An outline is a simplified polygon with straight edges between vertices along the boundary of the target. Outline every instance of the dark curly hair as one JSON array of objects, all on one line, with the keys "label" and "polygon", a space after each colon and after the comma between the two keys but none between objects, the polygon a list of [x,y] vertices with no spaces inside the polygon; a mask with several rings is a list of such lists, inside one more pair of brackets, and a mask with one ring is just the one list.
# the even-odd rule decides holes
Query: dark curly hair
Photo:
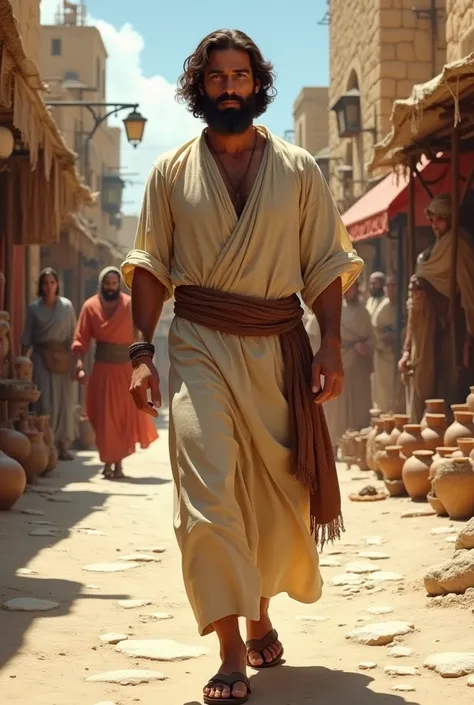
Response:
[{"label": "dark curly hair", "polygon": [[57,286],[56,295],[59,296],[60,294],[60,289],[59,278],[57,272],[51,267],[47,267],[41,271],[39,276],[37,294],[38,298],[42,298],[44,296],[43,289],[43,284],[44,280],[47,276],[51,276],[56,280]]},{"label": "dark curly hair", "polygon": [[272,64],[265,60],[260,50],[250,37],[238,30],[228,29],[221,29],[211,33],[202,40],[195,51],[185,61],[183,67],[183,74],[179,77],[176,97],[179,102],[187,104],[188,110],[197,118],[204,118],[201,89],[204,82],[204,73],[211,51],[233,49],[247,52],[249,56],[254,79],[260,83],[260,91],[256,94],[255,111],[254,118],[262,115],[276,96],[277,92],[274,86],[275,76]]}]

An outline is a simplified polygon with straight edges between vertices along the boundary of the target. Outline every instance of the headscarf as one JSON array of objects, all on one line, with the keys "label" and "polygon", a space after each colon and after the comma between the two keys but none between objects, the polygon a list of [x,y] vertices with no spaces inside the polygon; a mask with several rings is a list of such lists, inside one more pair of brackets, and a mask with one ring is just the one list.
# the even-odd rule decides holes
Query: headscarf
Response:
[{"label": "headscarf", "polygon": [[443,193],[434,197],[428,206],[425,210],[425,214],[428,219],[431,216],[436,215],[448,219],[452,214],[452,201],[450,193]]},{"label": "headscarf", "polygon": [[121,281],[121,273],[119,269],[117,267],[113,266],[106,266],[100,273],[98,279],[98,286],[99,292],[102,288],[102,285],[105,278],[108,274],[112,273],[117,274],[118,278],[119,276],[119,281]]}]

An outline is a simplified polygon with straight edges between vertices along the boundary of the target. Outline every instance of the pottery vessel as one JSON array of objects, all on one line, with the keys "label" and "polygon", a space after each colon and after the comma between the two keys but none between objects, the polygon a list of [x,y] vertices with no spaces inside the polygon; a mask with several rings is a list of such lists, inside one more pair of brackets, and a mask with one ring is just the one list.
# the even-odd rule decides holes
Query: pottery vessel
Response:
[{"label": "pottery vessel", "polygon": [[25,356],[16,357],[13,365],[14,367],[14,374],[15,378],[24,381],[31,382],[33,378],[33,364],[30,358]]},{"label": "pottery vessel", "polygon": [[386,446],[390,444],[390,436],[395,426],[395,422],[393,416],[387,416],[381,416],[382,422],[382,431],[376,436],[374,441],[375,453],[375,472],[378,478],[379,479],[383,479],[383,474],[379,462],[379,456],[384,451]]},{"label": "pottery vessel", "polygon": [[458,449],[457,447],[438,447],[434,456],[432,462],[430,469],[430,480],[432,480],[436,472],[438,466],[447,458],[451,458]]},{"label": "pottery vessel", "polygon": [[402,452],[405,457],[408,458],[416,451],[425,449],[425,443],[421,433],[421,424],[405,424],[402,433],[399,437],[397,444],[402,446]]},{"label": "pottery vessel", "polygon": [[470,455],[474,450],[474,438],[458,438],[457,443],[458,449],[453,453],[452,457],[470,457]]},{"label": "pottery vessel", "polygon": [[435,451],[437,447],[442,446],[444,441],[444,437],[447,427],[447,418],[445,414],[441,413],[427,413],[425,416],[425,427],[422,429],[421,434],[424,440],[426,449]]},{"label": "pottery vessel", "polygon": [[431,490],[427,497],[428,502],[437,515],[443,517],[447,516],[447,512],[444,506],[440,500],[436,496],[433,492],[433,490]]},{"label": "pottery vessel", "polygon": [[37,429],[36,425],[31,425],[31,419],[34,418],[34,415],[27,416],[23,413],[20,419],[19,430],[26,435],[30,442],[31,446],[30,454],[23,464],[27,479],[28,484],[34,484],[36,478],[44,472],[49,458],[49,452],[44,443],[43,438],[43,434]]},{"label": "pottery vessel", "polygon": [[458,410],[454,412],[454,421],[446,430],[444,438],[444,446],[452,446],[456,445],[459,438],[469,438],[474,436],[474,413],[470,411],[460,411]]},{"label": "pottery vessel", "polygon": [[394,427],[390,435],[390,445],[397,445],[399,437],[403,431],[403,426],[410,422],[410,417],[405,414],[393,414],[394,423]]},{"label": "pottery vessel", "polygon": [[402,478],[402,471],[404,463],[406,459],[401,453],[402,447],[398,445],[388,445],[384,451],[380,453],[379,460],[379,464],[383,474],[383,479],[388,481],[401,480]]},{"label": "pottery vessel", "polygon": [[431,489],[431,482],[429,478],[429,473],[434,453],[429,450],[415,450],[412,455],[404,462],[402,473],[402,478],[408,493],[413,501],[425,501]]},{"label": "pottery vessel", "polygon": [[474,412],[474,386],[470,386],[470,393],[466,399],[466,403],[470,411]]},{"label": "pottery vessel", "polygon": [[49,446],[48,451],[49,451],[48,460],[45,470],[43,474],[49,473],[56,469],[57,465],[58,458],[58,454],[57,450],[55,446]]},{"label": "pottery vessel", "polygon": [[444,399],[426,399],[425,402],[425,412],[420,424],[422,427],[422,431],[427,425],[427,420],[426,418],[427,414],[442,414],[446,415],[447,410],[446,408],[446,404]]},{"label": "pottery vessel", "polygon": [[372,420],[373,427],[367,438],[366,450],[367,449],[366,455],[366,459],[367,465],[369,469],[375,472],[376,467],[375,460],[375,438],[383,431],[382,420],[380,417],[374,417]]},{"label": "pottery vessel", "polygon": [[45,419],[44,424],[44,441],[48,447],[53,446],[55,441],[53,430],[51,428],[50,423],[50,419],[49,415],[45,415],[44,418]]},{"label": "pottery vessel", "polygon": [[391,498],[392,497],[406,497],[407,493],[403,480],[384,480],[384,484]]},{"label": "pottery vessel", "polygon": [[87,416],[81,416],[79,424],[79,445],[82,450],[87,450],[95,448],[95,435],[90,421]]},{"label": "pottery vessel", "polygon": [[474,515],[474,463],[468,458],[453,458],[445,461],[438,469],[432,482],[435,493],[446,509],[449,517],[454,520],[463,520],[472,518]]},{"label": "pottery vessel", "polygon": [[29,455],[31,451],[31,446],[27,437],[22,433],[14,429],[13,424],[7,417],[7,402],[3,402],[0,407],[1,412],[0,431],[0,451],[1,451],[22,465]]},{"label": "pottery vessel", "polygon": [[366,458],[367,456],[367,449],[368,433],[363,435],[359,435],[357,439],[357,445],[359,464],[359,469],[362,471],[368,471],[369,469]]},{"label": "pottery vessel", "polygon": [[21,465],[15,460],[4,453],[0,451],[0,510],[4,511],[11,509],[24,492],[26,485],[26,477],[25,472]]}]

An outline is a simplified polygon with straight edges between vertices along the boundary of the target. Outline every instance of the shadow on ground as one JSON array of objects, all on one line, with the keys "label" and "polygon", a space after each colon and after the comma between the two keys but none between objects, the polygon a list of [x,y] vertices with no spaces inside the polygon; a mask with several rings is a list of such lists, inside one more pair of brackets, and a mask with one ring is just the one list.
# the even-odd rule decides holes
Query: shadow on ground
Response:
[{"label": "shadow on ground", "polygon": [[[347,672],[320,667],[294,667],[284,666],[278,669],[272,669],[258,673],[250,678],[252,692],[248,702],[254,705],[416,705],[415,701],[407,701],[404,696],[376,693],[368,689],[373,679],[360,673]],[[201,705],[200,700],[184,703],[184,705]]]},{"label": "shadow on ground", "polygon": [[[115,495],[114,482],[104,480],[104,485],[91,484],[90,489],[68,492],[68,485],[75,483],[86,483],[100,473],[101,466],[94,452],[84,452],[77,455],[72,462],[58,462],[58,467],[49,478],[39,478],[36,485],[29,489],[10,512],[0,512],[0,605],[13,598],[28,597],[51,600],[60,603],[60,607],[53,611],[41,612],[23,612],[0,610],[0,670],[24,644],[25,635],[35,621],[42,618],[54,619],[68,614],[76,600],[116,600],[129,598],[129,594],[87,594],[86,584],[93,581],[90,574],[83,584],[61,578],[45,578],[40,575],[27,575],[20,573],[39,552],[47,548],[63,551],[66,559],[68,550],[60,544],[77,525],[96,512],[105,510],[108,497]],[[61,531],[59,536],[29,536],[32,530],[39,527],[41,521],[50,522]],[[127,481],[132,485],[144,485],[162,484],[169,481],[155,476],[148,478],[131,478]],[[119,495],[136,498],[147,494],[128,493],[122,489]],[[40,515],[24,514],[22,510],[34,510],[44,513]]]}]

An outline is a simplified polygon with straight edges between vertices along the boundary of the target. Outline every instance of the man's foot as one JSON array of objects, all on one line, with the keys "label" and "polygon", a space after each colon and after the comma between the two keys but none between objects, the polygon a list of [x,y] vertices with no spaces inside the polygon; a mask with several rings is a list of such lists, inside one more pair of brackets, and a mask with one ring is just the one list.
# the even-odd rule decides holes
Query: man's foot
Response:
[{"label": "man's foot", "polygon": [[125,478],[125,476],[123,472],[122,467],[121,460],[120,462],[116,462],[114,465],[113,478],[116,479],[120,479]]},{"label": "man's foot", "polygon": [[57,446],[58,452],[58,460],[65,461],[72,461],[74,458],[73,454],[69,452],[66,442],[59,442]]},{"label": "man's foot", "polygon": [[280,664],[283,653],[283,647],[278,638],[277,632],[273,629],[271,620],[268,614],[269,599],[262,597],[261,604],[261,616],[259,621],[253,621],[247,620],[247,661],[248,665],[254,668],[263,668]]},{"label": "man's foot", "polygon": [[102,474],[105,479],[111,479],[113,476],[113,472],[112,465],[107,463],[106,463],[102,471]]},{"label": "man's foot", "polygon": [[[241,703],[246,702],[250,691],[250,686],[246,676],[246,651],[243,642],[239,651],[222,659],[222,663],[218,673],[209,682],[205,687],[203,691],[206,703],[215,701],[220,702],[225,701]],[[246,680],[238,680],[239,676],[243,676]],[[221,677],[223,682],[218,682]]]}]

